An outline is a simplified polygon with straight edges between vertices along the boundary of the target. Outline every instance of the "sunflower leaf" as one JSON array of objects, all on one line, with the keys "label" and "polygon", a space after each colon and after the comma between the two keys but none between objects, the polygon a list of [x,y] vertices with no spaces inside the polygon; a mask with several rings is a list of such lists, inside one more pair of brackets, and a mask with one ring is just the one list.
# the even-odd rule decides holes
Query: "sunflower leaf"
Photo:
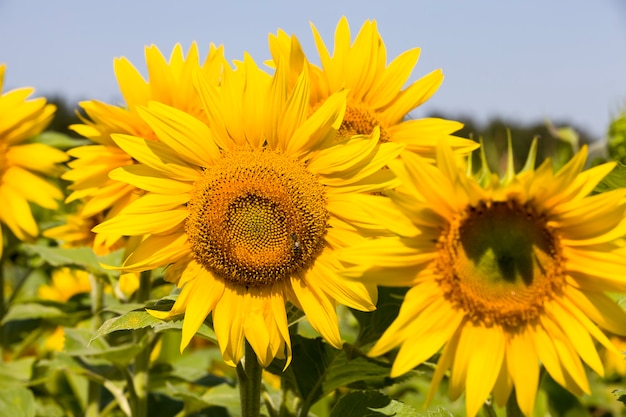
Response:
[{"label": "sunflower leaf", "polygon": [[344,396],[331,410],[330,417],[376,417],[383,416],[406,417],[422,416],[425,417],[450,417],[453,415],[446,410],[440,409],[434,412],[418,413],[414,408],[399,401],[393,400],[380,392],[374,391],[360,391],[358,392],[352,392]]},{"label": "sunflower leaf", "polygon": [[309,407],[328,394],[341,387],[348,387],[358,389],[377,389],[394,384],[398,380],[389,378],[390,364],[367,357],[352,345],[345,344],[342,350],[338,351],[326,343],[321,338],[309,339],[295,334],[292,338],[293,360],[286,373],[282,373],[281,363],[276,367],[272,366],[267,370],[283,377],[283,381],[294,389],[303,400],[305,405]]},{"label": "sunflower leaf", "polygon": [[351,309],[352,313],[358,322],[360,327],[358,337],[355,343],[358,346],[363,346],[377,341],[397,316],[405,294],[407,290],[406,288],[380,287],[378,295],[377,309],[372,312],[364,312]]},{"label": "sunflower leaf", "polygon": [[[222,384],[209,389],[202,395],[197,394],[187,389],[181,389],[169,383],[166,383],[168,394],[175,398],[183,400],[184,404],[184,415],[190,415],[206,409],[210,408],[205,415],[212,416],[234,415],[239,415],[240,411],[240,400],[239,390],[235,387],[226,384]],[[228,410],[228,415],[218,412],[224,409]]]},{"label": "sunflower leaf", "polygon": [[30,244],[23,244],[20,246],[29,256],[37,255],[53,267],[58,267],[72,265],[81,267],[90,272],[97,275],[106,275],[117,276],[119,272],[104,269],[100,264],[120,264],[115,260],[121,256],[121,252],[115,252],[102,258],[98,258],[90,248],[83,247],[81,248],[61,248]]},{"label": "sunflower leaf", "polygon": [[[175,320],[165,321],[151,315],[144,309],[138,309],[125,313],[120,316],[112,318],[103,323],[91,339],[90,343],[97,339],[116,331],[132,330],[136,330],[150,327],[154,329],[156,333],[171,330],[182,331],[183,320]],[[217,342],[216,336],[211,328],[204,322],[198,330],[196,334],[206,339]],[[164,305],[160,304],[149,308],[154,309],[161,309]]]},{"label": "sunflower leaf", "polygon": [[56,307],[37,303],[24,303],[22,304],[16,304],[12,306],[2,320],[2,324],[5,324],[11,321],[34,319],[42,319],[40,318],[49,319],[64,317],[65,313],[60,309]]},{"label": "sunflower leaf", "polygon": [[622,188],[626,188],[626,166],[620,162],[615,167],[595,188],[593,191],[595,193],[600,193],[617,189]]},{"label": "sunflower leaf", "polygon": [[127,330],[133,330],[142,329],[148,327],[154,327],[163,321],[152,316],[144,310],[134,310],[120,316],[112,318],[104,322],[90,340],[90,343],[101,337],[116,331]]},{"label": "sunflower leaf", "polygon": [[32,392],[27,388],[17,386],[19,387],[11,387],[0,390],[0,409],[5,416],[22,417],[35,417],[35,398]]},{"label": "sunflower leaf", "polygon": [[122,366],[128,366],[145,347],[148,343],[148,335],[144,335],[140,340],[132,343],[118,344],[113,346],[109,346],[104,339],[97,340],[93,343],[89,338],[92,332],[86,329],[65,328],[66,341],[65,344],[65,351],[69,356],[78,357],[85,357],[97,360],[102,360]]},{"label": "sunflower leaf", "polygon": [[0,363],[0,388],[1,386],[0,392],[3,392],[7,388],[14,386],[18,383],[23,383],[31,379],[33,372],[33,367],[35,363],[35,357],[28,357],[13,360],[9,362]]}]

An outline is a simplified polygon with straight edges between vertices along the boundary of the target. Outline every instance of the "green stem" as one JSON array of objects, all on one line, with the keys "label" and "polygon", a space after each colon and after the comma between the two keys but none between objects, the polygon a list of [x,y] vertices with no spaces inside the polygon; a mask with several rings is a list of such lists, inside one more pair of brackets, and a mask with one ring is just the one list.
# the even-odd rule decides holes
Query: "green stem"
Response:
[{"label": "green stem", "polygon": [[524,415],[521,410],[517,402],[515,390],[513,390],[507,402],[506,407],[506,416],[509,417],[524,417]]},{"label": "green stem", "polygon": [[[101,312],[103,304],[103,293],[104,285],[102,281],[92,274],[90,274],[91,294],[91,314],[92,312],[91,325],[92,329],[95,333],[102,324]],[[100,400],[100,384],[92,379],[90,379],[88,384],[87,403],[85,414],[86,417],[98,417],[100,414],[99,406]]]},{"label": "green stem", "polygon": [[239,383],[241,405],[242,417],[260,417],[262,367],[258,362],[257,357],[253,349],[246,339],[245,346],[245,355],[243,361],[236,366]]},{"label": "green stem", "polygon": [[[148,396],[149,370],[151,349],[151,345],[149,342],[145,348],[139,353],[135,359],[133,381],[135,397],[133,403],[133,417],[147,417],[148,413]],[[140,273],[140,281],[137,293],[138,302],[143,303],[150,299],[151,283],[151,271],[145,271]],[[147,333],[147,329],[140,329],[135,331],[136,342],[139,343]]]}]

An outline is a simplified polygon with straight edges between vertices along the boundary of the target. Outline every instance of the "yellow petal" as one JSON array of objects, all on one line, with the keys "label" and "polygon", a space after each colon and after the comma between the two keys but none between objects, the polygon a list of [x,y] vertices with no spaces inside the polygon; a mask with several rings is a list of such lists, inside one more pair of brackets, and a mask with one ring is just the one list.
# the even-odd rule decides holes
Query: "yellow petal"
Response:
[{"label": "yellow petal", "polygon": [[309,321],[315,330],[322,335],[327,342],[337,349],[341,349],[342,344],[338,326],[338,320],[336,312],[336,306],[326,294],[314,287],[310,287],[306,285],[306,281],[297,277],[291,277],[291,286]]},{"label": "yellow petal", "polygon": [[368,287],[359,282],[343,279],[337,275],[339,266],[332,266],[328,260],[324,260],[322,254],[310,270],[309,268],[305,277],[308,286],[316,286],[343,305],[362,311],[373,311],[375,308],[375,303],[372,296],[376,294],[376,287],[372,286]]},{"label": "yellow petal", "polygon": [[186,291],[188,286],[190,294],[186,307],[183,325],[180,349],[181,353],[191,340],[210,312],[213,311],[216,305],[221,298],[224,290],[224,286],[223,282],[215,278],[207,271],[202,268],[198,270],[198,276],[187,284],[182,291]]},{"label": "yellow petal", "polygon": [[109,174],[110,178],[114,180],[124,182],[147,191],[163,194],[172,194],[189,193],[193,185],[189,182],[183,182],[175,179],[165,178],[157,171],[145,165],[137,164],[122,167],[114,170]]},{"label": "yellow petal", "polygon": [[497,379],[505,355],[505,342],[504,331],[498,326],[489,327],[468,325],[466,333],[462,334],[458,350],[469,349],[471,357],[467,365],[466,388],[465,396],[466,400],[466,408],[468,417],[475,416],[491,392]]},{"label": "yellow petal", "polygon": [[244,336],[244,324],[245,318],[242,313],[244,308],[243,301],[243,288],[226,285],[222,297],[217,304],[213,313],[213,323],[215,332],[217,337],[224,361],[231,366],[236,366],[243,356]]},{"label": "yellow petal", "polygon": [[4,173],[2,180],[6,186],[10,186],[14,189],[19,191],[23,198],[45,208],[52,210],[58,208],[58,204],[56,200],[62,200],[63,195],[59,189],[55,186],[26,170],[16,166],[8,168]]},{"label": "yellow petal", "polygon": [[530,333],[524,331],[519,333],[509,334],[506,358],[507,360],[506,365],[510,372],[515,388],[516,396],[518,404],[525,415],[530,416],[533,412],[539,380],[539,371],[540,369],[539,358]]},{"label": "yellow petal", "polygon": [[566,335],[577,335],[570,338],[572,345],[580,357],[597,373],[601,376],[604,376],[604,368],[593,341],[586,329],[569,312],[565,310],[556,302],[546,303],[546,313],[551,319],[553,323],[557,324]]},{"label": "yellow petal", "polygon": [[154,269],[175,262],[179,259],[188,254],[191,250],[187,241],[187,235],[182,231],[166,235],[152,235],[147,237],[129,256],[122,267],[123,270],[129,272],[140,272],[144,270]]},{"label": "yellow petal", "polygon": [[415,286],[408,291],[402,304],[397,318],[392,323],[368,353],[372,357],[381,355],[402,343],[414,333],[411,324],[417,320],[423,320],[429,317],[422,312],[427,311],[442,315],[450,305],[441,297],[440,290],[435,282],[426,282],[421,285]]},{"label": "yellow petal", "polygon": [[116,134],[111,134],[112,137],[118,146],[139,162],[145,164],[154,169],[163,173],[167,176],[182,181],[194,181],[201,175],[201,171],[197,168],[192,167],[186,162],[179,158],[173,150],[165,144],[128,135]]},{"label": "yellow petal", "polygon": [[38,235],[38,227],[33,217],[29,206],[26,200],[15,190],[11,187],[4,186],[0,186],[0,201],[2,201],[2,208],[0,208],[0,219],[15,235],[19,240],[27,240]]},{"label": "yellow petal", "polygon": [[463,314],[450,307],[449,303],[435,301],[423,310],[416,319],[408,324],[407,328],[409,335],[402,345],[399,352],[394,361],[391,373],[392,377],[399,376],[425,361],[437,353],[444,344],[449,341],[463,320]]},{"label": "yellow petal", "polygon": [[207,125],[183,111],[152,101],[148,107],[139,108],[138,112],[153,129],[161,141],[176,151],[179,156],[198,166],[204,167],[220,157],[220,152],[213,140],[213,136]]}]

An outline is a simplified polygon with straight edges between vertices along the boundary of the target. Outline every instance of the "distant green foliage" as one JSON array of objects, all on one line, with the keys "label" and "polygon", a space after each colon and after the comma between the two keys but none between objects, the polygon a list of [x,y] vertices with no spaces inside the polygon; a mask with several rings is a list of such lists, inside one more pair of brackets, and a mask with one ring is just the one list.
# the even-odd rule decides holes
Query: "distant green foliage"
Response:
[{"label": "distant green foliage", "polygon": [[608,152],[611,158],[624,164],[626,164],[626,109],[619,115],[614,119],[613,119],[609,126],[607,142],[608,148]]}]

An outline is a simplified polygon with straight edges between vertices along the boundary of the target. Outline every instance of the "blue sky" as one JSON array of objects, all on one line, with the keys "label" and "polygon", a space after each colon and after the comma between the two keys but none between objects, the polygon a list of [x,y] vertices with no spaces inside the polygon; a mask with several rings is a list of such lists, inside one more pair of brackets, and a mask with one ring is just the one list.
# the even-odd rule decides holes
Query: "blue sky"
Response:
[{"label": "blue sky", "polygon": [[122,103],[112,67],[113,57],[126,56],[141,72],[145,70],[144,45],[155,44],[168,56],[174,44],[181,43],[186,51],[193,40],[197,41],[202,55],[207,54],[209,43],[224,44],[228,59],[239,59],[247,50],[259,63],[268,58],[267,35],[279,28],[298,36],[311,60],[318,62],[308,22],[316,24],[327,43],[331,43],[335,25],[342,15],[347,16],[355,35],[364,19],[376,19],[391,59],[405,50],[418,46],[422,48],[421,58],[412,76],[413,80],[441,67],[446,77],[438,93],[414,114],[418,117],[438,110],[452,117],[467,115],[482,121],[496,115],[515,121],[540,121],[545,118],[574,123],[598,138],[603,136],[610,118],[626,103],[626,4],[625,0],[516,1],[479,0],[401,1],[285,1],[190,1],[138,0],[80,1],[0,0],[0,62],[6,63],[5,89],[28,85],[36,87],[38,95],[61,95],[72,101],[91,99]]}]

